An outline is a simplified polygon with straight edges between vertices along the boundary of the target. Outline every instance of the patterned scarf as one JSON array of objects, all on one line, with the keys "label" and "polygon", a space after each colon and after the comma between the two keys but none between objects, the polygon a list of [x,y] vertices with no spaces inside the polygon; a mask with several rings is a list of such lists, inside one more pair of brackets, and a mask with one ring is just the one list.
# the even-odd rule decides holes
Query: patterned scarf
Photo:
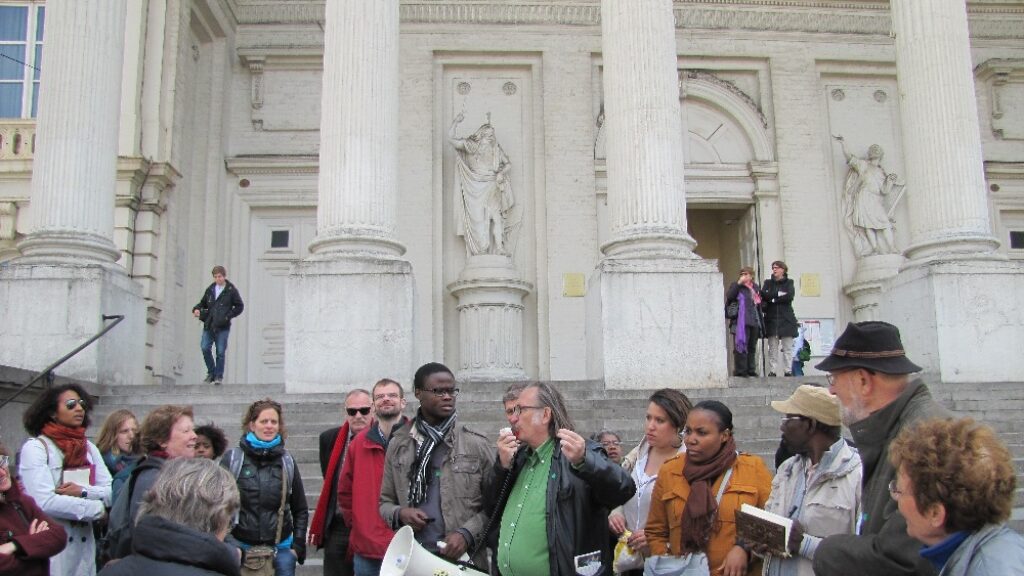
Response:
[{"label": "patterned scarf", "polygon": [[425,500],[431,477],[428,472],[433,451],[455,425],[457,414],[454,410],[451,415],[437,427],[432,426],[425,421],[420,410],[415,419],[416,430],[422,435],[423,439],[416,451],[416,456],[409,473],[409,479],[410,483],[408,497],[410,507],[417,507]]},{"label": "patterned scarf", "polygon": [[86,457],[88,451],[84,427],[71,428],[54,422],[47,422],[42,429],[42,434],[51,439],[62,452],[64,457],[64,468],[76,468],[85,466],[89,464]]},{"label": "patterned scarf", "polygon": [[713,482],[735,464],[737,457],[734,438],[730,435],[717,455],[705,462],[697,464],[687,459],[682,472],[684,477],[690,485],[690,494],[684,506],[682,517],[682,546],[684,553],[701,551],[705,551],[713,530],[713,524],[718,508],[718,504],[712,492]]}]

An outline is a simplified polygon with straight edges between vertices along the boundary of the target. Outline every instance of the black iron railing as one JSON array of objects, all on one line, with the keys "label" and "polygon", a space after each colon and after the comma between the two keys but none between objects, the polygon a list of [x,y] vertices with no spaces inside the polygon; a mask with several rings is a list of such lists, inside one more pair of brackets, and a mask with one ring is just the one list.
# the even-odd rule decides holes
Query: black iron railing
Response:
[{"label": "black iron railing", "polygon": [[103,329],[91,337],[86,341],[41,371],[27,383],[23,385],[13,394],[0,403],[0,410],[38,382],[45,380],[48,385],[52,383],[54,370],[102,337],[106,334],[124,319],[124,315],[103,315],[102,319],[104,322],[113,320],[109,324],[105,325]]}]

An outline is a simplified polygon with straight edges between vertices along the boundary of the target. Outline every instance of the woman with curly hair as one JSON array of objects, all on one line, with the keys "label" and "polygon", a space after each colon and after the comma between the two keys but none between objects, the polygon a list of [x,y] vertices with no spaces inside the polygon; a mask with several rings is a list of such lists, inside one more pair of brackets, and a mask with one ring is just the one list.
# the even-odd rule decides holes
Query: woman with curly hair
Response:
[{"label": "woman with curly hair", "polygon": [[45,513],[63,527],[68,536],[68,543],[65,549],[50,560],[51,573],[66,576],[91,576],[96,573],[94,533],[92,523],[101,519],[110,503],[112,479],[97,447],[86,439],[85,433],[93,406],[93,399],[79,384],[65,384],[45,389],[23,413],[23,425],[30,436],[22,447],[19,472],[27,492]]},{"label": "woman with curly hair", "polygon": [[133,413],[126,409],[120,409],[113,412],[105,419],[96,443],[103,457],[104,462],[113,477],[112,492],[115,500],[120,488],[142,455],[138,421]]},{"label": "woman with curly hair", "polygon": [[227,440],[222,429],[211,423],[196,428],[195,431],[197,436],[196,447],[196,457],[219,460],[227,449]]},{"label": "woman with curly hair", "polygon": [[888,487],[907,523],[907,533],[924,544],[919,554],[933,563],[942,576],[1004,576],[1024,574],[1024,538],[1005,525],[1012,511],[1016,484],[1015,468],[1010,453],[991,428],[968,419],[958,420],[932,420],[904,430],[890,447],[890,458],[898,474]]},{"label": "woman with curly hair", "polygon": [[243,550],[243,565],[251,568],[272,558],[275,576],[293,576],[297,561],[300,565],[305,561],[308,508],[301,476],[293,458],[285,449],[286,434],[282,406],[268,397],[250,404],[242,419],[242,437],[238,446],[228,451],[221,460],[221,465],[230,470],[236,479],[241,501],[237,524],[232,531],[233,542]]}]

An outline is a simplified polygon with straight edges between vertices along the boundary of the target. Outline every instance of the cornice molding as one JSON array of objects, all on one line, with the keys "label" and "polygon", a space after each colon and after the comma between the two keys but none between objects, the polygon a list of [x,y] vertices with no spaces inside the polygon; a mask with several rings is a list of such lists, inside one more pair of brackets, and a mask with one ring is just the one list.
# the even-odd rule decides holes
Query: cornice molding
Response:
[{"label": "cornice molding", "polygon": [[[675,2],[676,28],[691,30],[729,30],[875,35],[888,36],[891,26],[888,2],[848,0],[688,0]],[[600,2],[595,0],[402,0],[400,9],[403,24],[535,25],[596,27],[600,25]],[[324,0],[222,0],[239,24],[252,25],[318,23],[324,20]],[[968,3],[973,38],[1024,38],[1024,27],[1019,20],[1005,16],[1018,15],[1024,19],[1024,4],[1003,0],[985,0]]]}]

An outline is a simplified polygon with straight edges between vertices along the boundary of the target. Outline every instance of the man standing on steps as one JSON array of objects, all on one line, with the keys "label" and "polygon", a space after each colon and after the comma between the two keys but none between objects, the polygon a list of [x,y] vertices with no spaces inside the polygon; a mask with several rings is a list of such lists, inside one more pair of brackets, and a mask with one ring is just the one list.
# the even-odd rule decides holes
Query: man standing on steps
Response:
[{"label": "man standing on steps", "polygon": [[353,389],[345,397],[344,425],[322,432],[319,437],[319,460],[324,481],[308,535],[308,543],[324,549],[324,576],[350,576],[354,575],[352,561],[348,554],[349,528],[340,511],[337,496],[342,467],[352,438],[366,427],[372,419],[373,409],[370,393],[363,389]]},{"label": "man standing on steps", "polygon": [[394,433],[407,425],[409,421],[402,414],[406,405],[403,388],[396,382],[389,379],[382,379],[375,384],[372,390],[373,407],[375,419],[353,438],[344,461],[338,485],[338,502],[345,522],[350,529],[348,555],[353,561],[354,575],[359,576],[377,576],[388,545],[394,534],[378,513],[378,505],[387,447]]},{"label": "man standing on steps", "polygon": [[905,428],[919,421],[936,418],[950,418],[950,413],[934,401],[926,385],[919,379],[911,380],[910,375],[922,370],[905,355],[898,328],[885,322],[869,321],[850,324],[834,344],[829,356],[815,367],[828,373],[829,389],[841,402],[843,423],[849,427],[863,464],[862,511],[856,535],[839,534],[826,537],[818,545],[813,561],[814,574],[825,576],[930,576],[936,574],[934,566],[919,554],[923,544],[907,535],[907,523],[890,494],[889,487],[897,473],[889,458],[889,443]]},{"label": "man standing on steps", "polygon": [[480,570],[486,570],[485,529],[489,515],[484,506],[483,486],[484,476],[490,472],[495,450],[484,435],[457,421],[456,400],[459,391],[453,373],[441,363],[428,363],[418,369],[414,377],[415,394],[421,404],[412,425],[397,432],[388,448],[380,500],[380,515],[394,530],[409,525],[414,531],[417,542],[432,553],[452,561],[457,560],[467,553],[474,556],[470,559]]},{"label": "man standing on steps", "polygon": [[[244,306],[241,296],[233,284],[226,279],[226,270],[222,265],[213,266],[212,273],[214,282],[207,288],[201,300],[193,309],[193,315],[204,323],[201,341],[201,347],[208,374],[203,382],[218,385],[222,383],[225,365],[225,356],[231,324],[231,320],[242,313]],[[212,355],[211,348],[216,345],[216,360]]]}]

